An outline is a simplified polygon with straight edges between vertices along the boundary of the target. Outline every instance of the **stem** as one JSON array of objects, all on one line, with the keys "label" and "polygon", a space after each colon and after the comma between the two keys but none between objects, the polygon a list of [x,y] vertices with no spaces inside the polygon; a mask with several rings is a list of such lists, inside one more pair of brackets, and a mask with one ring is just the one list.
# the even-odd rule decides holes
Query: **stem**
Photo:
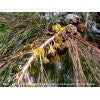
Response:
[{"label": "stem", "polygon": [[[24,75],[26,70],[27,70],[34,59],[34,58],[33,54],[29,59],[28,61],[24,66],[21,72],[23,73],[21,74],[19,79],[18,81],[18,85],[22,79]],[[55,36],[56,35],[53,36],[40,46],[41,50],[43,48],[53,40],[54,40]],[[59,32],[58,34],[60,34]],[[33,52],[34,52],[34,51],[33,50]]]}]

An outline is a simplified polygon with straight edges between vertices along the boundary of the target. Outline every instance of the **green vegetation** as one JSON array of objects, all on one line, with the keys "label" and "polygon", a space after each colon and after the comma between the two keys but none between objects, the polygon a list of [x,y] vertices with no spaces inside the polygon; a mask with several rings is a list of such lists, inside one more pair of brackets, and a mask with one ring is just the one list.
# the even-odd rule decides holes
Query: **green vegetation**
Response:
[{"label": "green vegetation", "polygon": [[[60,13],[52,12],[0,12],[0,86],[3,87],[14,86],[12,87],[18,86],[22,87],[47,86],[71,87],[78,86],[89,86],[96,87],[100,86],[100,31],[98,27],[100,26],[99,21],[100,23],[100,17],[97,12],[93,13],[94,12],[86,13],[79,12],[73,13],[58,12]],[[66,31],[66,26],[70,24],[72,24],[74,28],[72,30],[72,28],[68,31]],[[73,19],[68,18],[68,15],[72,16],[77,15],[77,19],[71,20]],[[71,30],[75,31],[76,28],[78,32],[70,32]]]}]

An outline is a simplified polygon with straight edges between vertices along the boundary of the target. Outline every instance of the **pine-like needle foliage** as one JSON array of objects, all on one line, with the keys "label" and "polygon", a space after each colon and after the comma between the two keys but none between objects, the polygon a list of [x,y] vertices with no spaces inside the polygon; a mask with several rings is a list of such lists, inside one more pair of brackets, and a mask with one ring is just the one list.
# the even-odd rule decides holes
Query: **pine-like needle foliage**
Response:
[{"label": "pine-like needle foliage", "polygon": [[[83,25],[85,27],[78,27],[80,32],[82,36],[81,37],[75,34],[70,33],[66,32],[65,26],[67,25],[69,20],[65,18],[68,13],[62,13],[48,12],[42,13],[44,12],[20,12],[16,13],[12,12],[5,12],[1,13],[0,14],[0,67],[0,86],[6,86],[4,87],[13,86],[29,87],[42,86],[100,86],[100,52],[99,47],[96,41],[99,39],[99,35],[95,35],[95,33],[89,28]],[[86,25],[85,18],[87,22],[87,14],[85,13],[75,13],[77,14],[82,17],[83,17],[80,23],[84,24],[85,23]],[[96,16],[95,13],[90,13],[89,18],[90,19],[92,19]],[[86,37],[91,34],[92,39],[92,43],[87,39],[86,41]],[[99,34],[98,31],[97,34]]]}]

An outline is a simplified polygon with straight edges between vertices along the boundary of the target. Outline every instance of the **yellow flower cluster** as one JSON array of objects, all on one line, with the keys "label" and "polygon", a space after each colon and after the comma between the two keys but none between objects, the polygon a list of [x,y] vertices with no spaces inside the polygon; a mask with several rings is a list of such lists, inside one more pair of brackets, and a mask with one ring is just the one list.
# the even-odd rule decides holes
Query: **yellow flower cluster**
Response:
[{"label": "yellow flower cluster", "polygon": [[59,32],[67,33],[66,32],[66,28],[65,27],[61,27],[61,25],[57,23],[57,24],[52,26],[52,31],[54,31],[58,33]]},{"label": "yellow flower cluster", "polygon": [[66,28],[65,27],[61,27],[60,30],[60,32],[66,33]]},{"label": "yellow flower cluster", "polygon": [[55,53],[55,49],[54,49],[51,47],[48,52],[48,54],[54,54]]},{"label": "yellow flower cluster", "polygon": [[44,53],[45,53],[44,49],[38,48],[34,50],[34,55],[37,59],[38,58],[41,56],[43,59],[44,57]]},{"label": "yellow flower cluster", "polygon": [[53,48],[60,48],[60,45],[58,43],[54,43]]},{"label": "yellow flower cluster", "polygon": [[49,61],[45,56],[43,59],[43,63],[45,63],[45,64],[49,62]]},{"label": "yellow flower cluster", "polygon": [[64,42],[64,47],[68,47],[68,42]]},{"label": "yellow flower cluster", "polygon": [[55,42],[60,43],[61,43],[63,39],[62,38],[61,36],[56,35],[55,38]]},{"label": "yellow flower cluster", "polygon": [[57,62],[61,59],[60,58],[59,56],[53,56],[55,57],[51,58],[51,62],[55,63],[59,63]]}]

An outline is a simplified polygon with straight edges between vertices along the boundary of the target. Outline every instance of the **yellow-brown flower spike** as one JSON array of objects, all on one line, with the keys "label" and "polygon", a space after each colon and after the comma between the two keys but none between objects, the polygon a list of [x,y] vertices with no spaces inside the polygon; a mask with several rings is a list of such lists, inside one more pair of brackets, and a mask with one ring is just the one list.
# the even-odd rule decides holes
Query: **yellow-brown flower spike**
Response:
[{"label": "yellow-brown flower spike", "polygon": [[48,52],[48,54],[55,54],[55,49],[54,49],[51,47]]},{"label": "yellow-brown flower spike", "polygon": [[53,48],[57,48],[55,49],[60,48],[60,45],[58,43],[54,43]]},{"label": "yellow-brown flower spike", "polygon": [[60,58],[59,56],[53,56],[55,57],[51,58],[51,62],[55,63],[59,63],[57,62],[61,59]]},{"label": "yellow-brown flower spike", "polygon": [[45,63],[45,64],[49,62],[49,61],[45,56],[43,59],[43,63]]},{"label": "yellow-brown flower spike", "polygon": [[52,26],[52,31],[57,32],[57,33],[60,32],[61,25],[57,23],[57,24]]},{"label": "yellow-brown flower spike", "polygon": [[66,28],[65,27],[61,27],[60,30],[60,32],[65,33],[66,33]]},{"label": "yellow-brown flower spike", "polygon": [[68,41],[64,42],[64,47],[68,47],[68,42],[66,42]]},{"label": "yellow-brown flower spike", "polygon": [[34,55],[37,59],[38,58],[41,56],[43,59],[44,57],[44,53],[45,53],[44,49],[38,48],[34,50]]},{"label": "yellow-brown flower spike", "polygon": [[61,36],[56,35],[55,38],[55,42],[60,43],[61,43],[63,39],[62,38]]},{"label": "yellow-brown flower spike", "polygon": [[56,32],[59,33],[57,32],[62,33],[60,32],[65,33],[66,33],[66,28],[65,27],[61,27],[61,25],[57,23],[57,24],[52,26],[52,31]]}]

